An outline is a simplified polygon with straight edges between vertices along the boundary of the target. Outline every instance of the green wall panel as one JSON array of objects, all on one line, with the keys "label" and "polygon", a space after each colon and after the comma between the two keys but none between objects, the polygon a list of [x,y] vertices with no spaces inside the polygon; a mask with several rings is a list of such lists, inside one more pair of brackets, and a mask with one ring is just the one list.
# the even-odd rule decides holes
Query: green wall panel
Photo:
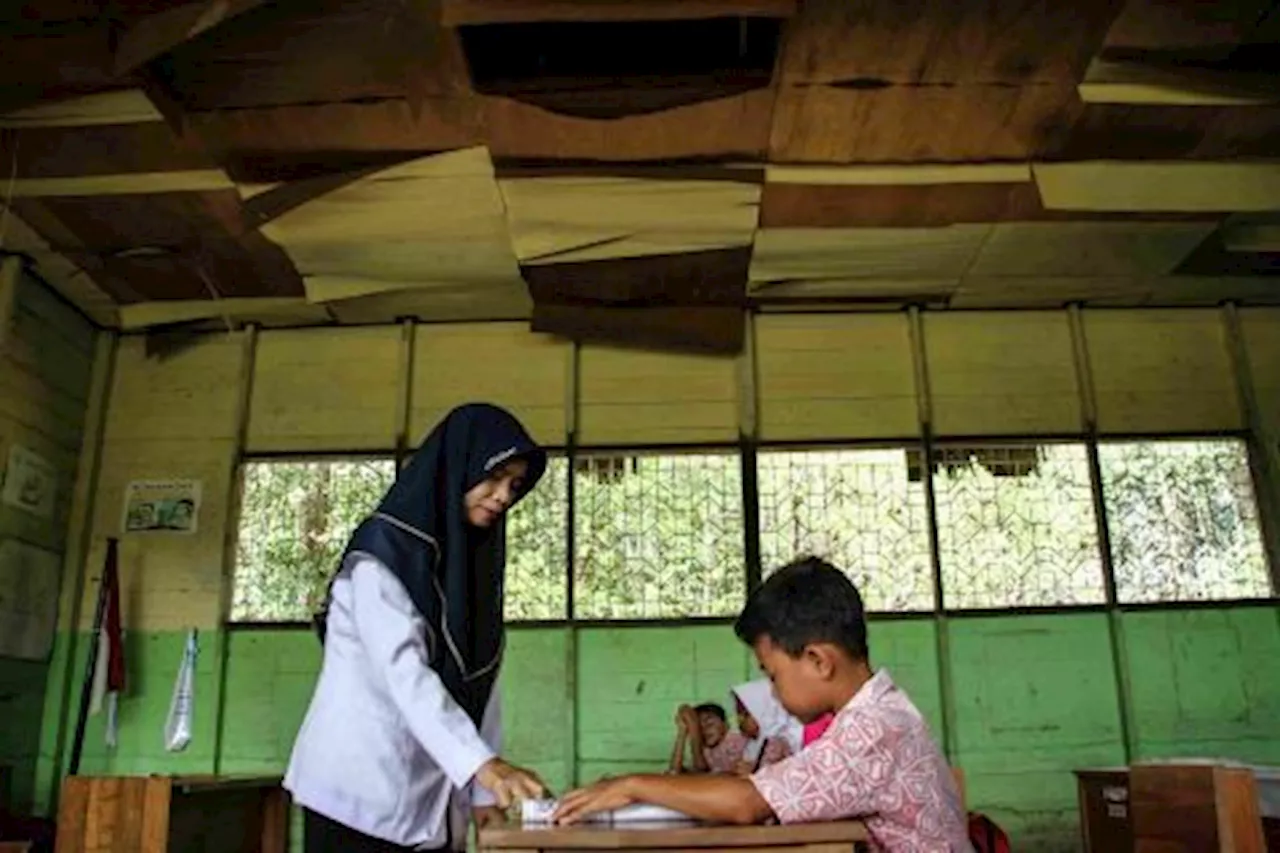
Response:
[{"label": "green wall panel", "polygon": [[1280,763],[1280,612],[1275,608],[1253,607],[1221,610],[1131,613],[1123,615],[1123,632],[1130,661],[1130,676],[1138,757],[1157,758],[1193,756],[1230,758],[1258,763]]},{"label": "green wall panel", "polygon": [[868,642],[873,668],[887,670],[898,687],[905,691],[927,720],[936,740],[940,741],[943,715],[937,659],[936,632],[932,619],[904,621],[871,621],[868,630]]},{"label": "green wall panel", "polygon": [[1010,830],[1015,847],[1047,851],[1075,849],[1078,826],[1076,791],[1072,769],[1124,763],[1119,710],[1106,615],[1098,614],[955,619],[949,622],[952,681],[954,686],[957,763],[965,773],[970,807],[989,813]]},{"label": "green wall panel", "polygon": [[29,809],[35,799],[35,782],[43,713],[43,701],[49,668],[47,663],[4,658],[0,658],[0,764],[10,767],[12,771],[10,798],[14,807]]},{"label": "green wall panel", "polygon": [[675,733],[674,712],[678,704],[716,701],[729,708],[728,690],[755,675],[749,652],[734,636],[729,626],[587,628],[578,632],[578,754],[580,779],[585,782],[606,773],[662,769],[667,763]]}]

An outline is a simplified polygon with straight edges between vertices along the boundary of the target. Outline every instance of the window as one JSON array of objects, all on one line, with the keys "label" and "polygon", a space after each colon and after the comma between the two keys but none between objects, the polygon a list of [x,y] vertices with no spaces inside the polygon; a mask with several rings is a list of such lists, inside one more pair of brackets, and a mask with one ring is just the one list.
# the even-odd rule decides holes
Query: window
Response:
[{"label": "window", "polygon": [[1105,442],[1098,449],[1119,602],[1128,603],[1265,597],[1271,593],[1246,448],[1241,440]]},{"label": "window", "polygon": [[395,461],[381,458],[361,460],[265,461],[246,462],[242,467],[243,481],[231,621],[308,621],[321,604],[340,555],[356,525],[373,510],[394,479]]},{"label": "window", "polygon": [[668,618],[736,615],[745,600],[745,569],[740,456],[736,453],[617,456],[584,456],[575,469],[575,617],[586,619],[629,618]]},{"label": "window", "polygon": [[934,477],[941,570],[945,604],[948,609],[1085,604],[1104,602],[1105,590],[1086,448],[1083,444],[940,446],[934,460]]},{"label": "window", "polygon": [[824,558],[846,571],[862,593],[867,609],[875,611],[930,611],[933,607],[933,585],[928,540],[926,501],[923,483],[909,477],[908,454],[904,449],[763,451],[758,454],[759,514],[761,561],[766,574],[800,555],[813,554]]},{"label": "window", "polygon": [[568,465],[564,457],[550,457],[544,476],[534,489],[509,512],[507,526],[504,612],[506,621],[565,619],[567,597],[566,570],[567,557]]}]

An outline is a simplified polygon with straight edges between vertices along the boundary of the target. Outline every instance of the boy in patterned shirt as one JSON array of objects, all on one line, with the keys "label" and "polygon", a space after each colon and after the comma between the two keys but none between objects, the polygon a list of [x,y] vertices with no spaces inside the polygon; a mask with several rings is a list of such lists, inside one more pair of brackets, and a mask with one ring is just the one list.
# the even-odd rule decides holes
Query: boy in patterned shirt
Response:
[{"label": "boy in patterned shirt", "polygon": [[773,819],[788,823],[861,818],[866,822],[873,849],[890,853],[972,853],[955,782],[919,711],[883,670],[873,673],[868,658],[865,617],[860,594],[844,574],[826,562],[810,556],[778,570],[752,595],[734,627],[738,636],[752,647],[785,710],[807,723],[833,712],[831,727],[805,750],[746,778],[731,776],[627,776],[603,781],[564,796],[556,812],[555,821],[566,824],[596,813],[638,802],[662,805],[707,821],[746,824]]}]

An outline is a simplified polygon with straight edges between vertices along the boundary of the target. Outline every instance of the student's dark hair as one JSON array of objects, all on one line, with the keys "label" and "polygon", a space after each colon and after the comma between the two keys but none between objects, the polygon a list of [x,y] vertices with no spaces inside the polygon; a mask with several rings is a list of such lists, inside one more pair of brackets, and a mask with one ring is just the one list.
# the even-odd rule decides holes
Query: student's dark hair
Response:
[{"label": "student's dark hair", "polygon": [[822,642],[836,644],[857,661],[868,657],[867,632],[863,602],[857,589],[843,572],[828,562],[817,557],[807,556],[796,560],[774,572],[750,597],[735,624],[735,634],[749,646],[765,635],[792,656],[798,656],[806,645]]},{"label": "student's dark hair", "polygon": [[708,713],[716,716],[723,722],[727,722],[727,715],[725,709],[720,705],[716,703],[704,703],[693,708],[696,714]]}]

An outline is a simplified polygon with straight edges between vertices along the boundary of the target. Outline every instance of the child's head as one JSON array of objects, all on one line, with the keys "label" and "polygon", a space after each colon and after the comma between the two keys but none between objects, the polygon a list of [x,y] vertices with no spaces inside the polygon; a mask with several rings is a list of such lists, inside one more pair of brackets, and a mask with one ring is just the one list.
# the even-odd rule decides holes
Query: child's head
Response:
[{"label": "child's head", "polygon": [[728,731],[727,722],[727,716],[724,708],[717,703],[705,703],[695,707],[694,711],[697,717],[702,737],[703,745],[707,747],[715,747],[723,740]]},{"label": "child's head", "polygon": [[760,730],[758,722],[735,692],[734,696],[736,716],[739,730],[746,737],[753,740],[759,736]]},{"label": "child's head", "polygon": [[818,557],[807,557],[794,561],[771,575],[749,599],[734,628],[739,638],[751,645],[760,664],[773,683],[776,698],[790,714],[807,723],[836,708],[838,688],[837,680],[858,665],[866,665],[868,654],[864,606],[856,588],[843,572]]}]

